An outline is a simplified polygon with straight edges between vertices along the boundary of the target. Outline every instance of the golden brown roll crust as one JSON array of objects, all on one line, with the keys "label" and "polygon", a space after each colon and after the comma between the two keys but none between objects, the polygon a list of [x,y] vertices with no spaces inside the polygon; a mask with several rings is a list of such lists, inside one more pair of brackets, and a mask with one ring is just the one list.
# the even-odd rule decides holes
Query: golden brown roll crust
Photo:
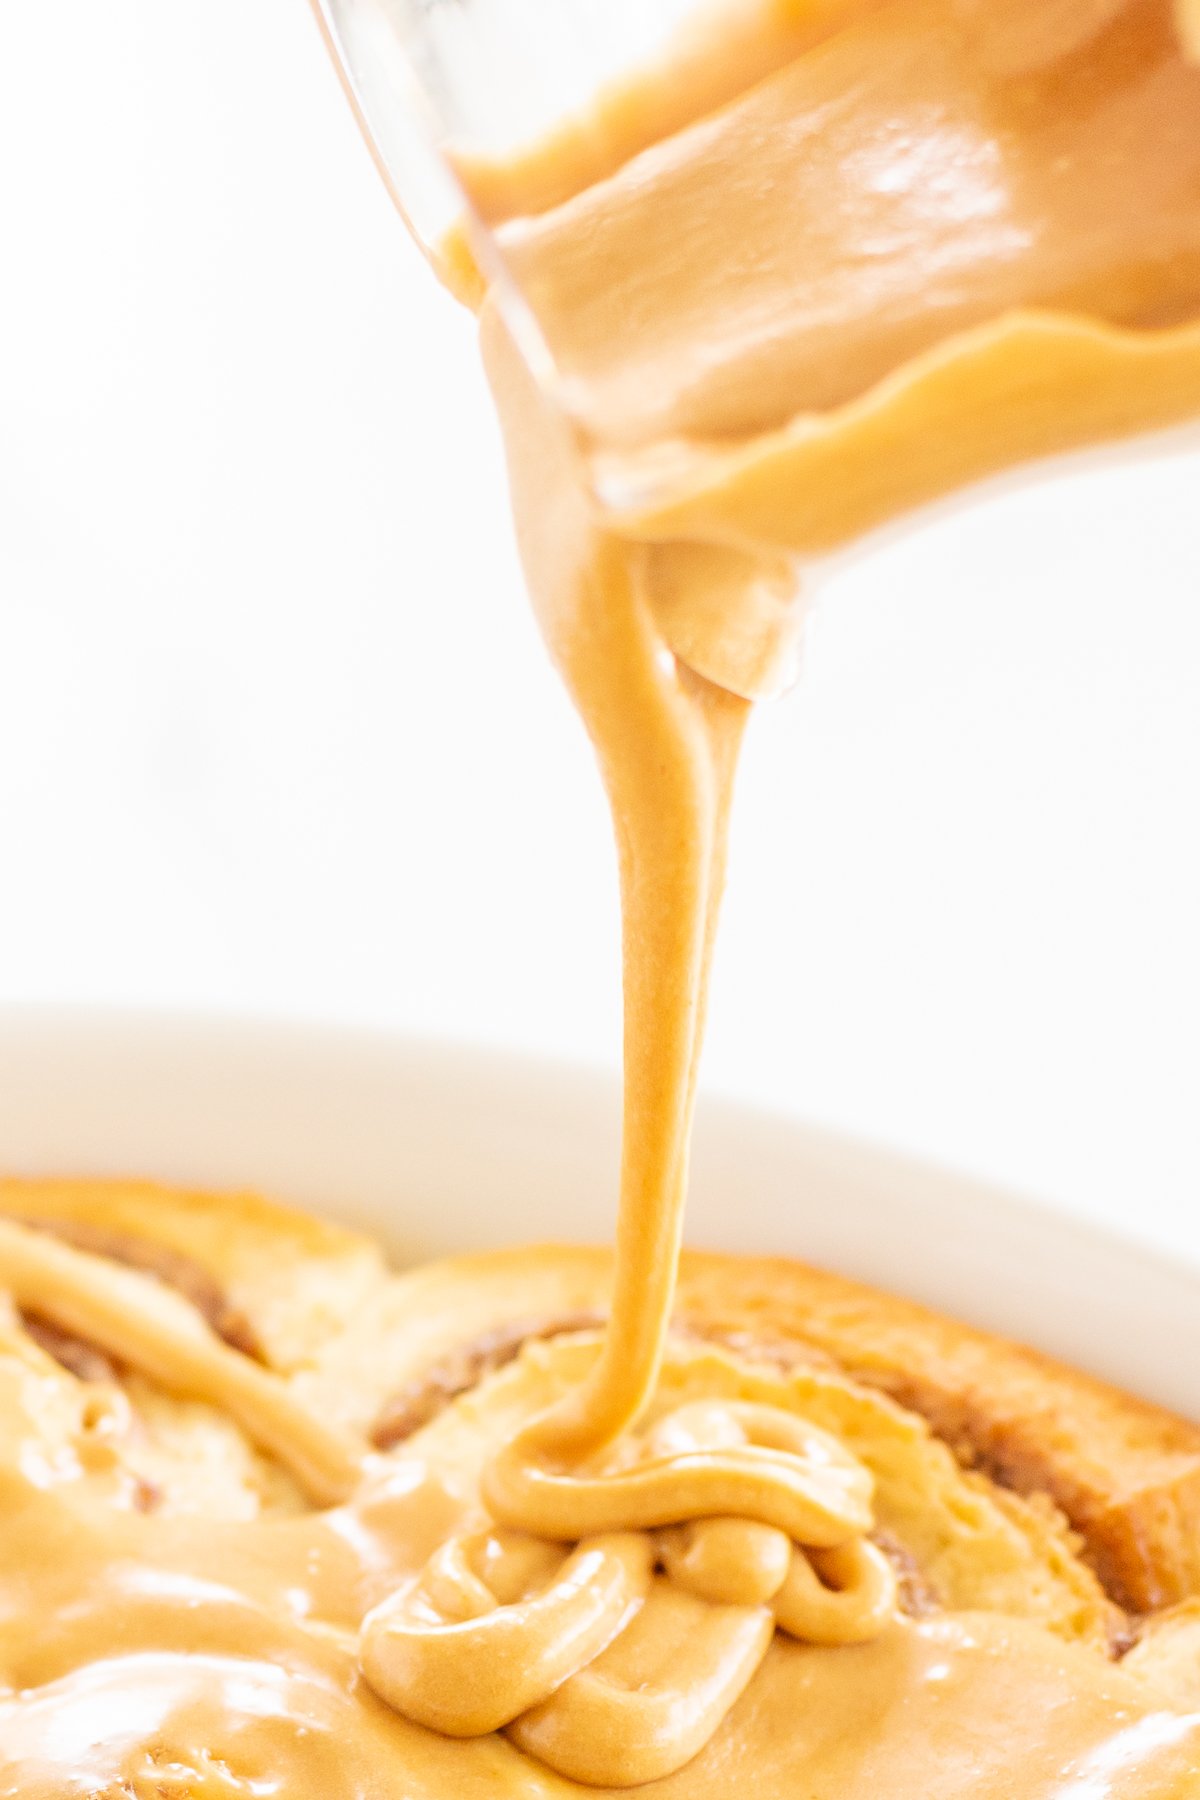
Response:
[{"label": "golden brown roll crust", "polygon": [[1200,1428],[1025,1347],[950,1320],[928,1309],[792,1262],[700,1256],[687,1257],[677,1302],[682,1316],[754,1336],[773,1331],[819,1349],[860,1379],[881,1388],[928,1419],[937,1434],[1007,1487],[1021,1494],[1044,1492],[1059,1506],[1086,1542],[1088,1556],[1112,1596],[1135,1612],[1155,1609],[1200,1593]]},{"label": "golden brown roll crust", "polygon": [[[255,1351],[272,1366],[285,1370],[309,1362],[323,1342],[341,1331],[362,1295],[382,1284],[386,1269],[379,1248],[360,1236],[252,1193],[214,1193],[193,1191],[140,1180],[0,1177],[0,1212],[32,1224],[50,1226],[80,1249],[108,1250],[116,1259],[155,1274],[196,1302],[212,1324],[214,1311],[252,1331]],[[195,1289],[188,1294],[188,1269]]]},{"label": "golden brown roll crust", "polygon": [[[179,1271],[190,1271],[193,1301],[211,1316],[243,1320],[250,1346],[336,1419],[386,1445],[424,1424],[454,1395],[515,1353],[524,1338],[574,1329],[604,1314],[610,1269],[608,1253],[585,1248],[546,1246],[480,1254],[391,1275],[376,1247],[357,1236],[249,1195],[211,1195],[168,1190],[141,1182],[0,1181],[0,1211],[30,1221],[65,1221],[77,1233],[188,1291]],[[1138,1614],[1200,1596],[1200,1428],[1032,1351],[865,1286],[785,1260],[691,1253],[684,1258],[676,1306],[680,1328],[785,1364],[832,1364],[924,1417],[957,1457],[1014,1494],[1053,1502],[1080,1536],[1086,1557],[1115,1601]],[[170,1253],[156,1269],[153,1245]]]},{"label": "golden brown roll crust", "polygon": [[[1018,1494],[1048,1496],[1083,1538],[1088,1559],[1117,1603],[1138,1614],[1200,1594],[1200,1427],[1034,1351],[868,1287],[788,1260],[691,1253],[683,1259],[675,1312],[680,1327],[788,1358],[823,1357],[923,1415],[959,1456]],[[379,1295],[375,1341],[387,1341],[391,1399],[502,1330],[518,1323],[531,1330],[604,1310],[610,1266],[606,1251],[557,1246],[492,1252],[413,1270]],[[356,1356],[356,1335],[333,1352],[337,1360]]]}]

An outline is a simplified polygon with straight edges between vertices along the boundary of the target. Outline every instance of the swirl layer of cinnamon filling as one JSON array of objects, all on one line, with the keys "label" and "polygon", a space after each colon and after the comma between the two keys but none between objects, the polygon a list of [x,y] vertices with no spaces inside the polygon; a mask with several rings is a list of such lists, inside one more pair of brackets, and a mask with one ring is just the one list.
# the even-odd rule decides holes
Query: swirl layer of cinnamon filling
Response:
[{"label": "swirl layer of cinnamon filling", "polygon": [[[558,1482],[539,1430],[597,1376],[602,1335],[574,1319],[610,1303],[613,1266],[600,1252],[512,1252],[390,1276],[368,1245],[256,1202],[118,1187],[9,1185],[0,1232],[0,1285],[15,1306],[0,1340],[0,1793],[35,1800],[77,1791],[116,1800],[261,1795],[360,1800],[377,1793],[546,1796],[646,1782],[678,1800],[710,1800],[751,1767],[767,1795],[860,1796],[1061,1795],[1061,1770],[1114,1769],[1106,1794],[1175,1800],[1200,1764],[1200,1607],[1192,1600],[1136,1616],[1107,1595],[1085,1558],[1111,1562],[1116,1531],[1145,1544],[1137,1507],[1197,1538],[1200,1432],[990,1340],[799,1268],[722,1259],[685,1263],[681,1296],[688,1327],[672,1331],[634,1439]],[[949,1401],[958,1369],[961,1417],[989,1403],[972,1388],[982,1358],[995,1411],[952,1451],[881,1390],[904,1378]],[[253,1327],[257,1356],[224,1344],[194,1302],[162,1284],[190,1267]],[[762,1506],[747,1489],[746,1444],[786,1459],[783,1498]],[[680,1525],[693,1475],[736,1483],[727,1511]],[[119,1219],[98,1255],[33,1226]],[[1023,1496],[963,1466],[1006,1445]],[[1196,1570],[1159,1552],[1154,1579],[1182,1594],[1200,1589]],[[853,1359],[869,1323],[873,1387],[849,1377],[827,1348]],[[20,1322],[30,1312],[53,1323],[65,1362],[55,1362]],[[1079,1539],[1045,1491],[1071,1492],[1077,1518],[1108,1517]],[[425,1420],[384,1453],[374,1443],[396,1434],[394,1393]],[[1073,1416],[1086,1422],[1088,1464],[1070,1442]]]}]

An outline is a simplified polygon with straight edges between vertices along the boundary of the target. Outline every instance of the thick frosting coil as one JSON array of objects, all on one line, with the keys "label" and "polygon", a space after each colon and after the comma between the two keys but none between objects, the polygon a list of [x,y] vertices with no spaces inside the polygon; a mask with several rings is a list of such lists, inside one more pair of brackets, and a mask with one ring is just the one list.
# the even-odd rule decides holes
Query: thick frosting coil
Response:
[{"label": "thick frosting coil", "polygon": [[494,1517],[505,1525],[563,1541],[583,1532],[660,1528],[693,1520],[730,1515],[752,1519],[785,1532],[796,1541],[830,1547],[870,1528],[871,1477],[833,1437],[777,1409],[741,1402],[699,1403],[673,1413],[633,1454],[642,1453],[630,1466],[591,1475],[557,1469],[540,1455],[538,1425],[521,1435],[492,1462],[483,1481],[484,1498]]},{"label": "thick frosting coil", "polygon": [[[824,1644],[864,1642],[883,1630],[895,1611],[896,1583],[888,1559],[862,1537],[871,1525],[872,1477],[836,1437],[779,1408],[738,1400],[702,1400],[680,1406],[587,1472],[557,1469],[538,1456],[544,1421],[535,1421],[495,1458],[483,1475],[484,1498],[507,1528],[456,1539],[436,1551],[413,1586],[378,1607],[364,1626],[360,1666],[377,1693],[414,1721],[457,1737],[508,1728],[516,1744],[570,1778],[599,1785],[630,1785],[660,1778],[689,1761],[715,1732],[765,1656],[777,1624],[791,1635]],[[616,1533],[587,1537],[569,1554],[561,1547],[574,1521]]]},{"label": "thick frosting coil", "polygon": [[518,1722],[509,1733],[515,1743],[565,1776],[591,1785],[628,1786],[661,1779],[690,1761],[707,1743],[758,1670],[772,1638],[773,1621],[767,1608],[706,1605],[658,1580],[629,1626],[604,1656]]},{"label": "thick frosting coil", "polygon": [[568,1557],[537,1541],[482,1536],[453,1540],[436,1552],[415,1587],[384,1602],[365,1620],[361,1654],[362,1670],[380,1696],[420,1724],[455,1737],[480,1736],[503,1727],[550,1694],[609,1645],[649,1586],[653,1556],[649,1541],[638,1534],[584,1541]]}]

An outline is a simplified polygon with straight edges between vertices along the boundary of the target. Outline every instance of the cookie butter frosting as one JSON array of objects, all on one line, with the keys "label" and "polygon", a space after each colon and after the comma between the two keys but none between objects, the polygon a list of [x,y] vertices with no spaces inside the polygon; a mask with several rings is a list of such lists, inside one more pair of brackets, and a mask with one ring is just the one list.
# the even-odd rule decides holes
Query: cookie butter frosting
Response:
[{"label": "cookie butter frosting", "polygon": [[[1155,1685],[1113,1668],[1094,1633],[1105,1624],[1086,1587],[1064,1572],[1061,1601],[1040,1619],[994,1611],[996,1572],[1011,1564],[1014,1598],[1061,1579],[990,1496],[907,1414],[832,1372],[776,1372],[715,1349],[672,1345],[639,1429],[656,1455],[688,1455],[695,1444],[780,1433],[800,1465],[826,1472],[825,1498],[856,1509],[870,1490],[884,1522],[922,1544],[952,1605],[914,1617],[895,1608],[894,1569],[874,1587],[825,1564],[826,1580],[788,1595],[787,1560],[739,1542],[746,1525],[704,1537],[626,1531],[559,1543],[496,1526],[486,1488],[498,1455],[597,1377],[603,1350],[594,1331],[537,1343],[385,1458],[318,1400],[302,1364],[289,1378],[258,1364],[248,1386],[225,1363],[211,1331],[149,1276],[60,1244],[15,1219],[4,1226],[3,1284],[66,1322],[85,1315],[97,1343],[144,1363],[141,1333],[121,1334],[119,1312],[156,1319],[153,1376],[204,1445],[205,1421],[233,1415],[250,1443],[277,1442],[280,1417],[296,1420],[295,1485],[241,1517],[227,1503],[191,1511],[200,1457],[148,1499],[139,1480],[154,1415],[133,1419],[122,1385],[79,1382],[37,1348],[14,1314],[0,1336],[0,1793],[8,1799],[317,1796],[567,1796],[581,1783],[619,1789],[694,1751],[654,1792],[708,1800],[753,1770],[765,1793],[839,1800],[920,1793],[932,1796],[1185,1796],[1200,1755],[1200,1720]],[[451,1647],[442,1680],[427,1647],[462,1621],[491,1620],[488,1638]],[[587,1665],[539,1702],[551,1657]],[[53,1273],[72,1296],[60,1309],[41,1276]],[[589,1635],[606,1614],[607,1650]],[[387,1703],[397,1677],[405,1704]]]},{"label": "cookie butter frosting", "polygon": [[[539,321],[559,374],[552,398],[534,379],[493,294],[481,294],[483,352],[503,423],[521,551],[543,634],[595,743],[616,826],[624,923],[625,1121],[613,1284],[608,1325],[531,1349],[386,1456],[322,1410],[304,1384],[222,1341],[194,1308],[144,1274],[17,1220],[0,1223],[0,1490],[0,1797],[105,1796],[537,1797],[638,1786],[690,1800],[756,1788],[780,1799],[1174,1800],[1200,1790],[1200,1716],[1110,1661],[1105,1646],[1016,1611],[953,1603],[907,1608],[880,1516],[900,1506],[902,1415],[839,1378],[806,1383],[721,1352],[669,1345],[693,1103],[736,757],[751,698],[786,678],[804,566],[897,512],[1011,461],[1200,411],[1200,75],[1191,64],[1194,13],[1159,0],[828,0],[715,13],[662,70],[649,69],[549,141],[501,164],[462,155],[460,176]],[[120,1388],[90,1391],[28,1337],[30,1315],[96,1348],[173,1401],[217,1414],[284,1484],[288,1503],[237,1519],[187,1515],[138,1482],[138,1421]],[[968,1475],[944,1473],[962,1517],[981,1501]]]}]

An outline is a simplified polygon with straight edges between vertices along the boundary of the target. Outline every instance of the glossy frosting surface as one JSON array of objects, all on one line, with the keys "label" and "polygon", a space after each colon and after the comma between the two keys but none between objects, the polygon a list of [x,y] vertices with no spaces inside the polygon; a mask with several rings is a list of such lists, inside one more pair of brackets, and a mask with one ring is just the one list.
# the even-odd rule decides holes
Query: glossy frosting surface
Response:
[{"label": "glossy frosting surface", "polygon": [[[581,1790],[540,1759],[556,1726],[565,1758],[574,1721],[533,1711],[515,1732],[462,1739],[414,1724],[377,1698],[362,1674],[363,1619],[407,1592],[450,1542],[481,1543],[494,1536],[482,1490],[498,1445],[578,1389],[581,1371],[599,1366],[595,1337],[565,1339],[531,1351],[388,1458],[364,1456],[344,1501],[318,1510],[293,1502],[244,1520],[138,1508],[128,1481],[138,1444],[118,1403],[76,1383],[13,1331],[0,1361],[0,1490],[6,1527],[0,1557],[0,1795],[45,1800],[72,1794],[138,1798],[272,1795],[355,1800],[387,1791],[437,1800],[446,1795],[564,1796]],[[893,1621],[863,1644],[810,1646],[776,1634],[740,1696],[694,1758],[651,1791],[703,1800],[754,1774],[765,1794],[842,1800],[912,1793],[915,1770],[929,1796],[1186,1796],[1200,1755],[1200,1720],[1110,1664],[1091,1645],[1067,1641],[1026,1620],[961,1609]],[[673,1745],[735,1636],[761,1650],[746,1609],[703,1602],[658,1580],[652,1630],[629,1629],[596,1666],[605,1685],[655,1702]],[[842,1377],[752,1376],[721,1352],[674,1351],[667,1390],[651,1411],[651,1429],[670,1438],[681,1415],[706,1406],[737,1414],[739,1392],[785,1417],[825,1416],[844,1399]],[[847,1390],[856,1441],[882,1471],[912,1432],[888,1402]],[[587,1722],[585,1779],[628,1780],[628,1719],[614,1738],[595,1731],[587,1690],[577,1700]],[[128,1298],[135,1290],[100,1259],[73,1250],[79,1287]],[[242,1415],[255,1436],[275,1427],[266,1377],[263,1405]],[[188,1387],[183,1364],[174,1372],[160,1343],[159,1376]],[[488,1578],[506,1592],[494,1560]]]}]

